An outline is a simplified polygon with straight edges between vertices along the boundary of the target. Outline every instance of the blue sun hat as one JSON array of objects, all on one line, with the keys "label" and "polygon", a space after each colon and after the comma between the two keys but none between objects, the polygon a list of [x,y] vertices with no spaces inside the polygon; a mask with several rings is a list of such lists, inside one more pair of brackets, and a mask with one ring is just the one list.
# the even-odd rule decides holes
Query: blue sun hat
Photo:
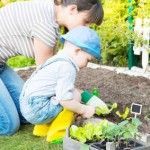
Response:
[{"label": "blue sun hat", "polygon": [[86,52],[97,58],[99,61],[102,57],[101,56],[101,49],[100,38],[98,34],[93,30],[88,27],[83,26],[79,26],[77,27],[72,29],[67,33],[61,36],[60,35],[60,40],[63,44],[65,41],[66,40],[70,42],[84,50]]}]

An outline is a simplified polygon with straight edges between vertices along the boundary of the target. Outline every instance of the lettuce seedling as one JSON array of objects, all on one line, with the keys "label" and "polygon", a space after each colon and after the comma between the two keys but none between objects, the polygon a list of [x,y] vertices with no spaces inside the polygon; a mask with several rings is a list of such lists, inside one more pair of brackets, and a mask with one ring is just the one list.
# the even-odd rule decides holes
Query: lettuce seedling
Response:
[{"label": "lettuce seedling", "polygon": [[117,116],[122,119],[126,119],[128,117],[130,110],[127,106],[125,110],[125,111],[122,115],[118,110],[116,113]]},{"label": "lettuce seedling", "polygon": [[116,124],[108,122],[109,121],[105,119],[96,124],[91,124],[93,123],[89,122],[85,125],[82,127],[78,127],[74,125],[73,124],[70,128],[70,137],[71,137],[83,143],[88,142],[107,141],[113,141],[116,143],[116,147],[118,147],[122,144],[122,140],[126,146],[127,147],[129,147],[129,142],[131,138],[134,138],[134,141],[136,141],[136,139],[139,135],[138,132],[138,128],[140,124],[141,126],[141,122],[139,119],[135,118],[132,118],[128,119],[127,121],[127,119],[118,124]]},{"label": "lettuce seedling", "polygon": [[101,107],[103,108],[97,107],[96,108],[96,114],[99,115],[106,115],[112,112],[112,110],[116,109],[117,107],[117,103],[113,103],[113,104],[110,109],[106,106],[107,107]]}]

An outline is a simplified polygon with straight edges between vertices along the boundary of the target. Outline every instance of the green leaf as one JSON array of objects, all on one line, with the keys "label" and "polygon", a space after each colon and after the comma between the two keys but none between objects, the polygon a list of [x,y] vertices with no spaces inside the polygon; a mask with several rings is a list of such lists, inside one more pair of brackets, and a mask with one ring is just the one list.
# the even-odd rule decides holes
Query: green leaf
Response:
[{"label": "green leaf", "polygon": [[132,124],[133,124],[137,127],[143,123],[137,118],[132,118]]},{"label": "green leaf", "polygon": [[96,114],[99,115],[106,115],[112,112],[112,110],[116,109],[117,107],[117,103],[113,103],[113,104],[109,110],[108,107],[99,108],[101,107],[96,107]]},{"label": "green leaf", "polygon": [[130,110],[127,106],[125,110],[125,111],[122,115],[118,110],[116,113],[117,116],[122,119],[126,119],[128,117]]},{"label": "green leaf", "polygon": [[83,127],[83,131],[85,136],[87,140],[92,140],[93,139],[94,127],[92,123],[90,122],[89,122]]},{"label": "green leaf", "polygon": [[123,137],[127,140],[131,138],[132,138],[132,134],[129,132],[125,132],[123,135]]},{"label": "green leaf", "polygon": [[78,128],[76,125],[72,125],[70,128],[70,136],[74,138],[76,138],[76,135]]},{"label": "green leaf", "polygon": [[127,127],[128,131],[130,131],[132,133],[136,133],[138,131],[135,125],[131,124],[130,123]]},{"label": "green leaf", "polygon": [[126,120],[124,121],[123,121],[117,125],[121,126],[119,127],[123,127],[130,121]]}]

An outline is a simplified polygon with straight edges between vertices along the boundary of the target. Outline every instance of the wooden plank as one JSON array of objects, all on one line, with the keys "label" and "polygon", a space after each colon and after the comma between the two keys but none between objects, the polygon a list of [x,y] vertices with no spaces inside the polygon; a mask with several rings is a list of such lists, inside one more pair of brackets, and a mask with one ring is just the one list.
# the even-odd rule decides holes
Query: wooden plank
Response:
[{"label": "wooden plank", "polygon": [[147,145],[147,146],[135,148],[131,150],[150,150],[150,145]]},{"label": "wooden plank", "polygon": [[86,149],[91,150],[96,150],[98,149],[90,146],[91,145],[84,144],[76,140],[72,139],[68,137],[64,137],[63,140],[63,150],[88,150]]}]

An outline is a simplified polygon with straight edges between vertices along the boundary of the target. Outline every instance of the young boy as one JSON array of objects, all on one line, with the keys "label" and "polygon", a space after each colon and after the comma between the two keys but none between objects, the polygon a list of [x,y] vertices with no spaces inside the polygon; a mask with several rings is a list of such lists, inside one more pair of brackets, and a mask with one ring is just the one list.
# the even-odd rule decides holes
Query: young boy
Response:
[{"label": "young boy", "polygon": [[81,94],[75,87],[75,82],[77,71],[87,66],[88,62],[92,61],[94,58],[101,59],[100,52],[100,39],[97,33],[93,30],[87,27],[80,26],[70,30],[67,34],[61,36],[60,39],[63,44],[64,42],[64,48],[60,51],[54,56],[50,58],[42,65],[32,75],[27,81],[24,86],[20,99],[20,105],[22,114],[29,123],[36,124],[42,124],[52,122],[57,115],[61,112],[63,107],[74,112],[81,115],[85,118],[89,118],[93,116],[95,112],[95,107],[87,105],[81,104]]}]

